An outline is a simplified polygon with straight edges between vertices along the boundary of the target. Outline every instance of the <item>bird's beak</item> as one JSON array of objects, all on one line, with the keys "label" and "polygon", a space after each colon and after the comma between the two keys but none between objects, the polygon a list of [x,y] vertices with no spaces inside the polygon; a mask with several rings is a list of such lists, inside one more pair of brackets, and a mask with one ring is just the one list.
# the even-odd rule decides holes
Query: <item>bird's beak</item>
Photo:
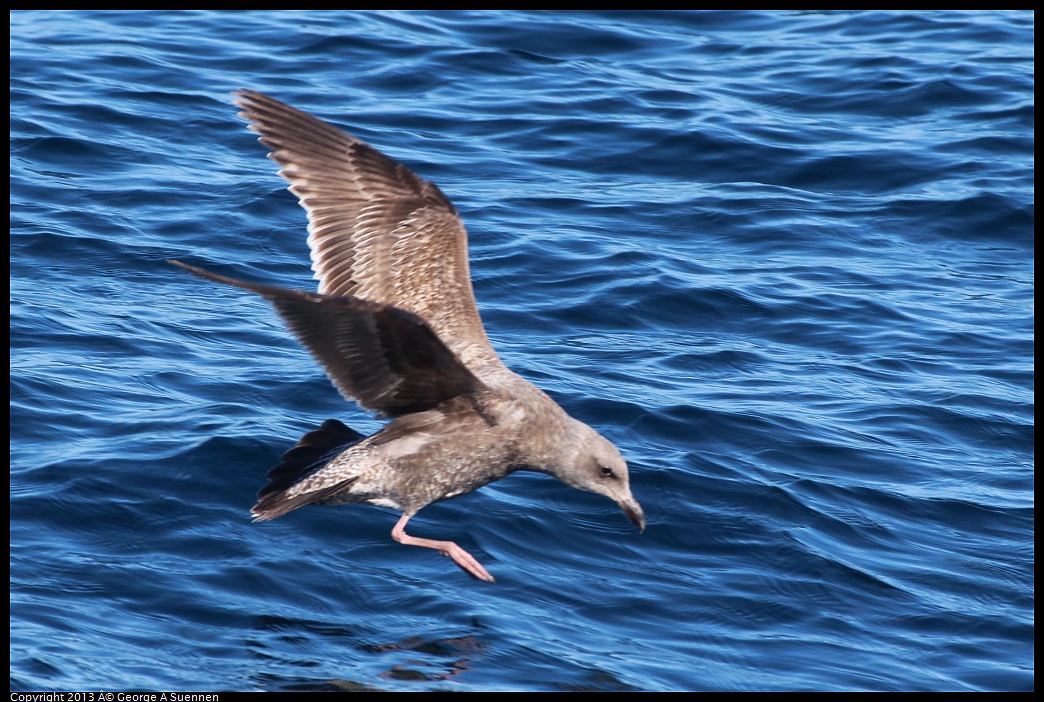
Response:
[{"label": "bird's beak", "polygon": [[638,529],[640,533],[644,531],[646,524],[646,519],[643,511],[640,505],[630,494],[627,498],[621,500],[617,503],[625,512],[632,522]]}]

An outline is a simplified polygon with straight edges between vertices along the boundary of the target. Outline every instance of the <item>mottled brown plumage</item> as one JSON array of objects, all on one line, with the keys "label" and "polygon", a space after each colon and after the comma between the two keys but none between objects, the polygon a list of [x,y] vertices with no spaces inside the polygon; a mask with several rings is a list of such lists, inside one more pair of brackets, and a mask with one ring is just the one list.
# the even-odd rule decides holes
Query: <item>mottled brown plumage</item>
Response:
[{"label": "mottled brown plumage", "polygon": [[304,436],[271,473],[253,511],[257,520],[271,519],[306,504],[366,503],[394,507],[404,513],[391,534],[400,543],[436,548],[472,576],[489,581],[493,578],[472,556],[452,542],[423,539],[405,534],[407,520],[427,504],[468,492],[521,469],[551,473],[570,486],[603,494],[617,502],[641,530],[645,516],[630,491],[627,466],[616,447],[588,426],[570,417],[546,394],[505,367],[490,344],[480,320],[471,287],[465,229],[453,205],[435,185],[338,128],[255,91],[240,90],[237,102],[308,214],[311,257],[319,288],[316,293],[240,281],[177,262],[171,262],[207,279],[244,288],[268,299],[300,342],[314,355],[343,396],[393,420],[374,435],[366,438],[333,419]]}]

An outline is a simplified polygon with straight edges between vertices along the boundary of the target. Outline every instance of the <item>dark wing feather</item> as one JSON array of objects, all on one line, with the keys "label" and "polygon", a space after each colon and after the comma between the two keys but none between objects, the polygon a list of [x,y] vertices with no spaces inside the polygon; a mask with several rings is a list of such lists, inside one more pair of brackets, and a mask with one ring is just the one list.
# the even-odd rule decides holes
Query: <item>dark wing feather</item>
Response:
[{"label": "dark wing feather", "polygon": [[280,167],[280,175],[289,182],[309,218],[309,244],[319,293],[338,296],[348,295],[396,307],[421,316],[449,347],[461,353],[460,343],[471,347],[467,357],[481,356],[483,362],[499,362],[488,340],[475,303],[469,272],[466,231],[456,210],[437,186],[418,177],[409,169],[337,127],[258,92],[244,89],[236,92],[238,106]]},{"label": "dark wing feather", "polygon": [[237,280],[176,261],[169,262],[207,279],[247,289],[270,300],[296,337],[319,362],[342,395],[357,402],[363,407],[392,417],[429,409],[449,399],[480,390],[483,386],[419,316],[394,307],[353,297],[337,297]]}]

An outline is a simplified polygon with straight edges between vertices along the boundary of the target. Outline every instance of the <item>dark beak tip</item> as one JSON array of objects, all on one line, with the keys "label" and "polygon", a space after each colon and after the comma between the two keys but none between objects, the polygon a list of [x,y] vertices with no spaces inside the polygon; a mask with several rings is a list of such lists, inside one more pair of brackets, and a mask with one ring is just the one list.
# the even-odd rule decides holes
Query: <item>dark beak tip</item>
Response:
[{"label": "dark beak tip", "polygon": [[644,513],[640,506],[636,502],[632,504],[621,502],[620,506],[625,512],[631,521],[638,529],[640,534],[644,532],[646,525],[646,521]]}]

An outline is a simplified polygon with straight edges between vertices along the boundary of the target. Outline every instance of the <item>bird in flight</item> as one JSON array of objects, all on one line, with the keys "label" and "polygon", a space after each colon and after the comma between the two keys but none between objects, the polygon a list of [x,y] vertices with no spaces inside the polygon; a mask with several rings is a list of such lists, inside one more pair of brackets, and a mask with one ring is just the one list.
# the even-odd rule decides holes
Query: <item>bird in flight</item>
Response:
[{"label": "bird in flight", "polygon": [[416,537],[404,532],[409,519],[428,504],[474,490],[520,469],[552,474],[569,486],[601,494],[615,501],[641,531],[646,517],[631,492],[627,465],[617,448],[589,426],[571,417],[548,395],[507,368],[492,347],[481,322],[473,294],[468,261],[466,230],[456,209],[436,185],[341,129],[254,90],[236,91],[237,104],[307,213],[310,251],[317,293],[243,281],[175,261],[170,262],[206,279],[243,288],[269,300],[295,337],[317,360],[342,396],[391,420],[368,438],[333,418],[300,439],[273,470],[252,511],[256,520],[274,519],[304,505],[364,503],[395,508],[403,513],[391,532],[398,543],[436,549],[477,580],[494,581],[486,569],[456,542]]}]

